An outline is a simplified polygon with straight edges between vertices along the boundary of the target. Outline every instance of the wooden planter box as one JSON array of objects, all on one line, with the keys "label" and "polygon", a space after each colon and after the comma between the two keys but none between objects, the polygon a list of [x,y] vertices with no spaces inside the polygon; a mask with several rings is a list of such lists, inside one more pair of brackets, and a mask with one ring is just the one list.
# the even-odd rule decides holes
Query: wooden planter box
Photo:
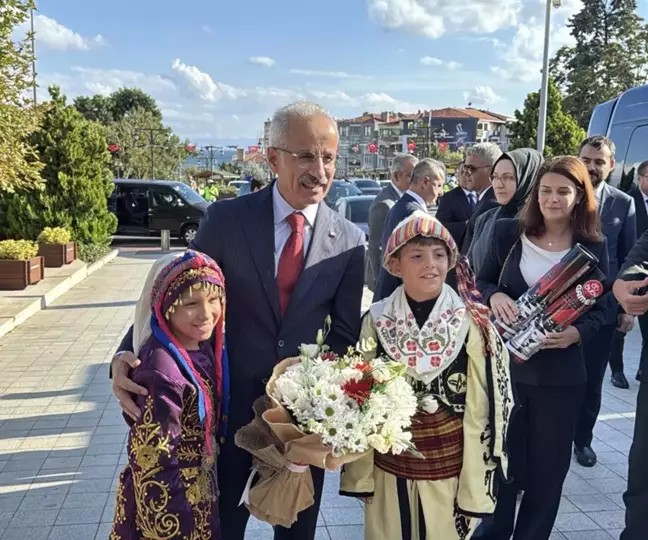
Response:
[{"label": "wooden planter box", "polygon": [[70,242],[66,244],[49,244],[39,243],[39,250],[38,255],[44,257],[46,267],[60,267],[64,265],[69,264],[76,259],[76,246],[74,242]]},{"label": "wooden planter box", "polygon": [[24,261],[4,260],[0,260],[0,289],[5,290],[20,290],[37,283],[44,278],[44,261],[42,256],[37,256],[29,260]]}]

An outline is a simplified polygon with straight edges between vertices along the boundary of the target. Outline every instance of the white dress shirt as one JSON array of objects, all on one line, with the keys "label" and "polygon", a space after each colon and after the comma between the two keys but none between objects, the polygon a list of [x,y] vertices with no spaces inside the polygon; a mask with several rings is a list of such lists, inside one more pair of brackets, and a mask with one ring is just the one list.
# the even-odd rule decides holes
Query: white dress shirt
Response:
[{"label": "white dress shirt", "polygon": [[312,236],[313,229],[318,210],[319,204],[310,205],[300,211],[292,208],[279,192],[276,181],[273,187],[274,238],[275,240],[275,275],[276,275],[281,254],[286,243],[292,232],[292,228],[286,219],[289,215],[295,212],[299,212],[303,214],[305,218],[304,231],[304,257],[306,257]]},{"label": "white dress shirt", "polygon": [[391,184],[394,189],[400,198],[401,197],[403,196],[403,192],[399,189],[393,181],[392,180]]},{"label": "white dress shirt", "polygon": [[423,198],[412,190],[408,190],[406,193],[413,197],[425,212],[427,212],[427,206]]},{"label": "white dress shirt", "polygon": [[481,192],[478,196],[478,201],[481,201],[484,197],[488,191],[492,189],[492,186],[488,186],[486,189]]}]

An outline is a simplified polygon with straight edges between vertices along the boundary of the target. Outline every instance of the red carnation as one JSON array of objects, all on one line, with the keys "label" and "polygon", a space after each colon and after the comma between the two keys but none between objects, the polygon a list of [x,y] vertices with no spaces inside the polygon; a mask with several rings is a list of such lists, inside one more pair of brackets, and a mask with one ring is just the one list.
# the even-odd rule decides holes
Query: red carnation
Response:
[{"label": "red carnation", "polygon": [[367,373],[371,372],[371,365],[367,363],[360,362],[358,363],[353,367],[363,373]]},{"label": "red carnation", "polygon": [[326,352],[322,354],[321,357],[323,360],[332,362],[337,360],[337,356],[335,353],[331,352]]},{"label": "red carnation", "polygon": [[356,401],[361,407],[365,401],[369,399],[374,380],[371,376],[358,381],[354,380],[351,380],[345,383],[342,388],[345,394]]}]

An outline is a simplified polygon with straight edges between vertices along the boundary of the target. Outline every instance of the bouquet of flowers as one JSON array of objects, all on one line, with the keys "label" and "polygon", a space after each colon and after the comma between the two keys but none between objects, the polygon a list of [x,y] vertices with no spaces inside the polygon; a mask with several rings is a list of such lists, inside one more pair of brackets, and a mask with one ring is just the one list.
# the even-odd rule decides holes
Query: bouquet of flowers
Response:
[{"label": "bouquet of flowers", "polygon": [[[330,352],[324,344],[325,331],[319,331],[316,344],[301,346],[299,357],[286,359],[276,366],[266,388],[266,395],[255,402],[255,420],[237,432],[235,444],[253,454],[254,468],[242,497],[252,515],[273,525],[291,526],[297,518],[298,513],[312,505],[314,492],[309,465],[332,470],[365,456],[368,451],[399,454],[405,451],[415,452],[409,430],[417,408],[417,399],[413,389],[404,377],[406,365],[381,358],[366,360],[364,354],[376,347],[375,343],[361,343],[342,357]],[[252,481],[257,473],[262,479],[252,487]]]},{"label": "bouquet of flowers", "polygon": [[500,321],[495,321],[495,325],[505,341],[512,358],[518,363],[525,362],[542,347],[547,332],[561,332],[592,307],[604,292],[603,282],[606,278],[597,267],[598,259],[580,244],[576,244],[568,253],[524,294],[516,302],[519,314],[513,324],[506,324]]}]

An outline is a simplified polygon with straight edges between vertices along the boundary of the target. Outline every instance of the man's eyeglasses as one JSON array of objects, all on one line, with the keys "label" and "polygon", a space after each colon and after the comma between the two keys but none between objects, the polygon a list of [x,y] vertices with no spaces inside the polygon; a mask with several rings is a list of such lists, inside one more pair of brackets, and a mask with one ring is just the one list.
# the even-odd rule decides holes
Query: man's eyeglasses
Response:
[{"label": "man's eyeglasses", "polygon": [[491,168],[491,166],[489,165],[476,167],[471,165],[465,165],[464,163],[463,168],[463,173],[468,175],[472,175],[476,170],[484,168]]},{"label": "man's eyeglasses", "polygon": [[304,169],[308,169],[316,163],[317,159],[321,158],[324,168],[329,169],[334,168],[337,154],[317,154],[312,152],[306,151],[298,153],[295,153],[283,148],[277,147],[271,147],[277,150],[283,152],[295,158],[299,167]]}]

